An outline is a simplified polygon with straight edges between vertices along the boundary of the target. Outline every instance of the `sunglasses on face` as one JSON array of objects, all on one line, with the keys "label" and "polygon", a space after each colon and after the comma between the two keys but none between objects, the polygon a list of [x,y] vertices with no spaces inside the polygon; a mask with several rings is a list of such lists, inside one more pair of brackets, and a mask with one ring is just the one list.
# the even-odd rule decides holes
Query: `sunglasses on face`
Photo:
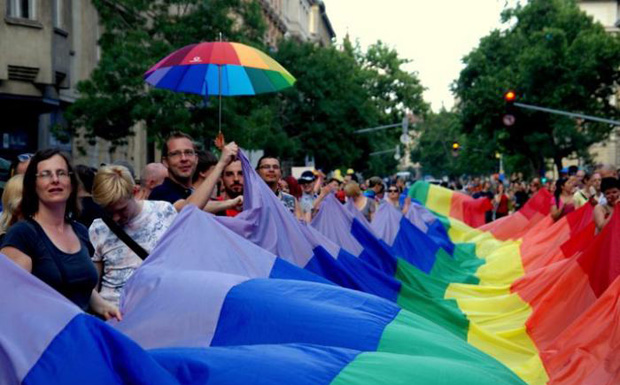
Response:
[{"label": "sunglasses on face", "polygon": [[30,153],[25,153],[17,156],[18,161],[21,162],[25,162],[29,160],[33,157],[34,154]]},{"label": "sunglasses on face", "polygon": [[396,193],[399,191],[395,189],[389,189],[388,192],[391,193]]}]

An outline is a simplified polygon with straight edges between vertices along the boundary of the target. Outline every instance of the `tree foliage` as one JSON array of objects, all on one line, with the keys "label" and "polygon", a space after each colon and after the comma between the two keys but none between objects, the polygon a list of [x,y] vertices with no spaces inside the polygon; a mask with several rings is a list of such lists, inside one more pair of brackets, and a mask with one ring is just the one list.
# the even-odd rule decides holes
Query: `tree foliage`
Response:
[{"label": "tree foliage", "polygon": [[[423,116],[429,108],[422,98],[423,89],[416,74],[403,69],[408,62],[400,58],[395,50],[379,42],[364,51],[346,38],[342,47],[322,47],[312,43],[285,40],[270,54],[298,79],[295,87],[279,93],[223,99],[222,127],[227,140],[234,140],[244,148],[261,149],[301,164],[306,156],[313,156],[318,167],[328,170],[349,167],[384,174],[393,172],[397,163],[392,159],[368,157],[370,152],[394,148],[401,133],[397,128],[368,135],[354,135],[355,130],[399,122],[409,110]],[[151,141],[175,130],[186,131],[209,146],[217,131],[217,98],[213,97],[207,103],[199,96],[157,89],[146,85],[143,79],[144,72],[162,58],[185,45],[202,41],[214,41],[222,31],[225,40],[245,43],[266,51],[262,43],[264,28],[259,2],[242,0],[168,0],[156,1],[134,0],[94,0],[104,31],[100,41],[102,52],[101,60],[89,79],[79,84],[80,99],[69,108],[66,116],[74,136],[78,128],[85,128],[87,138],[101,137],[119,145],[124,142],[138,122],[146,125]]]},{"label": "tree foliage", "polygon": [[[429,114],[425,120],[417,126],[419,134],[415,147],[411,154],[413,162],[419,162],[425,175],[431,175],[437,178],[445,176],[456,177],[463,175],[489,174],[497,171],[498,162],[495,156],[495,150],[493,142],[487,141],[474,135],[464,135],[459,117],[455,112],[450,112],[443,109],[439,112]],[[456,142],[460,146],[457,151],[453,151],[452,146]]]},{"label": "tree foliage", "polygon": [[380,42],[368,48],[366,53],[346,39],[341,50],[335,47],[320,47],[311,43],[300,43],[293,41],[284,41],[274,57],[299,79],[294,88],[281,94],[281,109],[278,122],[287,134],[298,143],[296,160],[300,161],[306,153],[314,156],[317,165],[327,170],[350,167],[382,174],[393,172],[397,163],[390,157],[370,158],[368,153],[395,147],[401,132],[397,129],[381,131],[376,133],[357,135],[352,132],[357,130],[401,121],[406,112],[414,110],[425,114],[428,107],[422,98],[422,89],[416,75],[404,71],[401,67],[406,61],[398,58],[396,51],[388,48]]},{"label": "tree foliage", "polygon": [[[261,43],[264,27],[258,3],[239,0],[167,0],[157,1],[135,0],[112,1],[108,0],[93,0],[99,14],[103,32],[99,41],[102,53],[100,61],[88,80],[78,83],[80,98],[68,109],[67,116],[71,131],[75,134],[78,128],[84,127],[88,138],[101,137],[116,144],[123,143],[137,123],[145,123],[151,137],[163,136],[174,130],[188,131],[200,138],[216,130],[217,104],[211,102],[205,109],[201,97],[175,93],[146,86],[142,75],[158,61],[175,50],[192,43],[216,40],[221,32],[226,40],[243,42],[262,48]],[[236,103],[224,103],[225,114],[242,115],[238,110],[247,111]],[[260,113],[252,110],[248,120],[261,120]],[[243,20],[243,29],[239,24],[239,20]]]},{"label": "tree foliage", "polygon": [[460,102],[458,106],[465,132],[498,144],[496,150],[508,155],[515,164],[529,163],[532,173],[540,173],[544,167],[545,159],[551,159],[561,168],[561,158],[586,154],[589,146],[606,138],[612,128],[608,125],[585,121],[581,122],[557,115],[518,109],[516,124],[507,129],[501,122],[506,111],[502,96],[508,89],[514,89],[522,103],[611,118],[618,117],[618,110],[609,103],[620,81],[620,37],[607,33],[602,26],[580,11],[574,0],[531,0],[526,5],[506,10],[503,15],[504,22],[511,27],[501,31],[497,30],[482,39],[478,47],[464,58],[465,67],[454,85],[455,94]]}]

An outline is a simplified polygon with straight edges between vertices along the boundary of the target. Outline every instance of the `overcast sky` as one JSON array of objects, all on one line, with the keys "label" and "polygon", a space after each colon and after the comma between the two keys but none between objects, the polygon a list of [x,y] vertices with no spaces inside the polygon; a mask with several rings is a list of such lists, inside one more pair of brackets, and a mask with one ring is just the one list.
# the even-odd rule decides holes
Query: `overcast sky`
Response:
[{"label": "overcast sky", "polygon": [[327,13],[340,42],[347,32],[353,40],[358,39],[364,48],[380,39],[397,50],[401,57],[413,60],[406,70],[418,72],[423,86],[427,88],[425,98],[436,112],[443,105],[448,109],[452,107],[454,100],[449,88],[452,81],[456,79],[463,66],[461,59],[477,45],[480,39],[492,30],[500,27],[500,14],[506,4],[506,0],[324,0]]}]

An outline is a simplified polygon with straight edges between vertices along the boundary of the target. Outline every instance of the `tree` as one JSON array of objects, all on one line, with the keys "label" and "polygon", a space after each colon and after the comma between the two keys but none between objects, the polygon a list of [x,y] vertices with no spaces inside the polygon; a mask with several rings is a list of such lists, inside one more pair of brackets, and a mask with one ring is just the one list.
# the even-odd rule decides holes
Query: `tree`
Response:
[{"label": "tree", "polygon": [[[68,110],[66,115],[70,131],[74,136],[79,128],[84,128],[87,138],[101,137],[115,144],[123,144],[137,123],[145,122],[150,138],[161,137],[174,130],[186,131],[200,138],[213,137],[217,124],[217,104],[213,103],[206,105],[201,97],[146,87],[143,78],[144,72],[159,60],[175,50],[192,43],[216,40],[220,31],[227,40],[243,42],[262,48],[261,44],[264,28],[258,3],[253,1],[233,0],[165,0],[160,1],[128,0],[117,1],[103,0],[92,0],[100,16],[104,32],[99,41],[102,51],[101,60],[89,79],[78,84],[79,98]],[[257,125],[264,123],[267,112],[246,107],[254,101],[231,102],[228,98],[224,104],[224,117],[235,116],[234,127],[244,127],[248,122]],[[231,121],[224,119],[224,128],[232,127]]]},{"label": "tree", "polygon": [[[482,140],[474,135],[465,135],[462,130],[461,123],[457,114],[443,109],[438,113],[430,113],[422,124],[418,124],[419,138],[412,153],[412,161],[420,163],[424,173],[438,177],[447,176],[456,177],[466,174],[470,175],[481,174],[486,174],[497,171],[497,161],[495,157],[494,143]],[[459,149],[454,151],[452,147],[453,143],[458,143]]]},{"label": "tree", "polygon": [[422,99],[422,88],[416,75],[404,71],[401,67],[406,61],[398,58],[396,51],[387,48],[380,42],[370,47],[366,53],[345,38],[342,49],[334,47],[321,47],[311,43],[301,43],[294,41],[283,41],[274,57],[298,79],[295,87],[279,94],[281,109],[273,126],[280,126],[296,143],[297,152],[295,159],[301,162],[306,154],[313,155],[318,166],[326,170],[352,167],[359,171],[366,170],[383,175],[393,172],[397,163],[391,156],[378,158],[367,156],[371,152],[394,148],[401,133],[398,129],[388,130],[366,135],[353,135],[356,130],[401,121],[406,112],[414,110],[425,113],[429,106]]},{"label": "tree", "polygon": [[[373,45],[369,46],[365,54],[359,54],[359,60],[365,72],[365,87],[368,91],[372,101],[378,111],[378,120],[380,124],[394,124],[402,121],[410,112],[422,118],[430,111],[428,103],[423,100],[423,88],[416,72],[407,72],[404,67],[412,61],[400,58],[397,51],[379,41]],[[390,129],[369,134],[370,151],[380,151],[394,148],[401,145],[399,139],[402,133],[400,129]],[[391,173],[396,168],[397,162],[391,154],[381,155],[370,159],[368,166],[370,173],[377,175],[385,175]]]},{"label": "tree", "polygon": [[462,119],[464,132],[498,142],[497,150],[509,156],[514,164],[529,163],[531,172],[538,174],[544,169],[545,159],[553,159],[558,169],[562,169],[562,158],[585,154],[589,146],[605,139],[613,127],[598,123],[580,122],[561,116],[519,109],[515,125],[507,128],[501,123],[505,110],[502,94],[510,88],[517,92],[517,101],[529,104],[612,118],[618,116],[618,111],[610,102],[620,79],[620,37],[606,33],[603,27],[581,11],[573,0],[531,0],[528,4],[504,11],[503,22],[511,26],[502,31],[497,30],[482,39],[479,46],[464,58],[465,67],[454,85],[454,91],[460,102],[458,106]]}]

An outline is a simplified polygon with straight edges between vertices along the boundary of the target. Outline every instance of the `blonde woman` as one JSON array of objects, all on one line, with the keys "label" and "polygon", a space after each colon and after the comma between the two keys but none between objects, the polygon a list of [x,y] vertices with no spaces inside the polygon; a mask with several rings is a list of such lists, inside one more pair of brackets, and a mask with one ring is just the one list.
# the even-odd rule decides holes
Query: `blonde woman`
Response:
[{"label": "blonde woman", "polygon": [[[131,238],[148,252],[152,250],[178,214],[171,202],[160,201],[137,200],[134,196],[135,183],[129,171],[124,166],[105,166],[98,171],[94,179],[92,196],[94,200],[127,234]],[[111,303],[118,305],[123,288],[129,278],[142,261],[101,219],[96,219],[90,227],[89,232],[90,240],[95,250],[92,259],[99,274],[101,282],[100,295]]]},{"label": "blonde woman", "polygon": [[3,212],[0,215],[0,240],[2,239],[10,227],[19,220],[21,219],[21,205],[23,186],[23,174],[18,174],[9,179],[6,184],[2,197]]},{"label": "blonde woman", "polygon": [[359,186],[356,182],[349,182],[344,188],[345,194],[349,200],[351,198],[356,209],[362,213],[369,222],[372,221],[376,207],[375,202],[363,195]]}]

